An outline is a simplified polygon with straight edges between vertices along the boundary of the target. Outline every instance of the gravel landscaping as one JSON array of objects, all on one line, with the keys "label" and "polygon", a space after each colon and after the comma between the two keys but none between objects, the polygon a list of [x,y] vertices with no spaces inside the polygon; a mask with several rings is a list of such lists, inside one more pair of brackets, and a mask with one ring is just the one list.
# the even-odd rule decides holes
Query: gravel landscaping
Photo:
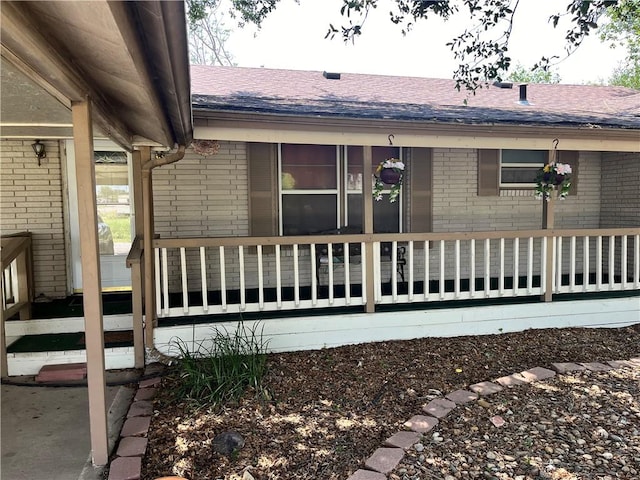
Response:
[{"label": "gravel landscaping", "polygon": [[[143,461],[142,480],[150,480],[166,475],[180,475],[190,480],[312,479],[345,480],[355,474],[390,437],[409,428],[404,423],[416,415],[428,415],[425,408],[441,416],[438,423],[407,446],[403,459],[386,476],[394,480],[478,478],[531,480],[536,479],[640,479],[640,366],[620,364],[621,368],[601,373],[594,362],[640,358],[640,325],[617,329],[548,329],[483,336],[420,339],[366,344],[319,350],[269,355],[263,392],[249,391],[236,403],[217,408],[195,408],[186,402],[171,400],[168,392],[176,386],[166,377],[155,401],[147,450]],[[557,362],[590,362],[592,370],[572,372],[532,383],[519,384],[465,403],[453,397],[459,404],[448,412],[451,402],[443,397],[481,382],[488,382],[538,367],[549,369]],[[245,439],[243,448],[230,455],[215,453],[214,438],[222,432],[237,432]]]},{"label": "gravel landscaping", "polygon": [[476,478],[525,480],[536,479],[576,480],[581,479],[640,479],[640,364],[606,372],[582,371],[564,374],[543,381],[507,389],[486,398],[487,405],[472,402],[453,411],[420,441],[408,449],[406,456],[389,478],[403,480]]}]

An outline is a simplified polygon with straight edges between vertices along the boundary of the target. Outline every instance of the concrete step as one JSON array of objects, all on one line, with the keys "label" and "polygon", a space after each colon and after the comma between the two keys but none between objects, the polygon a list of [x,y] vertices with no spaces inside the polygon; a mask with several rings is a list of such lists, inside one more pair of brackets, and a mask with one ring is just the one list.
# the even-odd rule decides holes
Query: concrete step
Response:
[{"label": "concrete step", "polygon": [[44,365],[34,379],[38,382],[54,382],[78,380],[86,379],[87,369],[86,363],[68,363],[66,364]]}]

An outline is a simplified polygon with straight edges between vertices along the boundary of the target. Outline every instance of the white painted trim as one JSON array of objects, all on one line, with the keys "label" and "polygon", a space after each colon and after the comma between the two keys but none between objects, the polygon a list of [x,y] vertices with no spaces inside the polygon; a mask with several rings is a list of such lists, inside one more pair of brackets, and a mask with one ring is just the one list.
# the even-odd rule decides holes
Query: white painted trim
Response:
[{"label": "white painted trim", "polygon": [[[43,334],[84,332],[85,328],[85,321],[84,317],[69,317],[67,318],[39,319],[35,320],[7,321],[5,324],[5,330],[8,336],[40,335]],[[133,314],[123,314],[121,315],[111,315],[103,317],[103,325],[104,331],[114,331],[131,330],[133,327]]]},{"label": "white painted trim", "polygon": [[[239,122],[233,123],[220,121],[214,126],[194,125],[194,138],[235,142],[296,143],[309,144],[372,145],[384,145],[381,139],[386,137],[380,134],[379,130],[372,131],[343,128],[338,130],[316,124],[313,130],[303,129],[297,124],[285,125],[279,124],[272,127],[264,127],[264,121],[257,125],[251,122]],[[449,128],[449,131],[430,132],[417,126],[407,128],[398,124],[394,129],[394,144],[405,147],[523,149],[546,150],[555,136],[562,135],[557,128],[526,127],[510,136],[504,126],[486,126],[486,133],[479,132],[464,134],[463,128]],[[639,150],[637,138],[610,138],[609,130],[601,136],[592,135],[586,137],[584,129],[575,129],[568,134],[562,136],[563,149],[568,150],[595,151],[612,151],[635,152]],[[505,133],[499,135],[494,132],[498,130]]]},{"label": "white painted trim", "polygon": [[[27,375],[36,375],[44,365],[53,365],[86,362],[86,350],[72,350],[74,351],[54,352],[46,352],[12,353],[7,355],[8,367],[8,372],[9,376]],[[135,368],[134,347],[121,347],[119,348],[105,348],[105,369],[110,370],[116,369]]]},{"label": "white painted trim", "polygon": [[[449,337],[456,336],[494,334],[544,328],[589,327],[621,327],[640,323],[640,303],[638,297],[586,300],[494,306],[489,306],[364,314],[314,316],[263,320],[259,328],[263,328],[264,338],[269,340],[269,350],[275,352],[296,351],[325,348],[351,344],[430,337]],[[213,327],[225,328],[229,331],[235,331],[237,322],[161,327],[154,329],[154,342],[157,349],[166,354],[175,354],[175,350],[169,347],[176,338],[182,339],[190,349],[212,335]],[[251,328],[259,321],[244,322],[246,327]]]},{"label": "white painted trim", "polygon": [[[70,281],[72,291],[82,291],[82,274],[80,248],[80,232],[79,219],[77,215],[67,215],[69,224],[69,247],[67,261],[70,265],[71,276]],[[76,177],[76,165],[75,144],[73,140],[65,141],[66,153],[66,174],[67,190],[66,201],[70,212],[78,212],[78,197]],[[131,154],[115,143],[109,140],[103,140],[94,138],[94,153],[97,151],[115,151],[127,153],[127,172],[129,184],[129,190],[131,199],[133,199],[133,187],[132,158]],[[135,213],[133,204],[133,200],[130,201],[130,223],[132,230],[132,238],[135,237],[133,230],[135,223]],[[104,287],[102,291],[107,291]]]}]

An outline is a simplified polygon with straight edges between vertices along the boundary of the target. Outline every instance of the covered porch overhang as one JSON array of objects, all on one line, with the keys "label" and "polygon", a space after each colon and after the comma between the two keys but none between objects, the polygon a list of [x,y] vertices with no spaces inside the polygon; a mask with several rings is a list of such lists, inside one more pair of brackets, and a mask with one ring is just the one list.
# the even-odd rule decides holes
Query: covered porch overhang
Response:
[{"label": "covered porch overhang", "polygon": [[558,149],[609,152],[640,152],[637,128],[619,128],[590,125],[558,125],[498,123],[490,122],[479,124],[451,123],[411,120],[325,118],[275,114],[247,113],[216,111],[194,107],[194,138],[200,139],[276,143],[300,143],[383,146],[388,144],[388,135],[393,133],[393,144],[404,147],[526,149],[545,150],[550,149],[555,138],[559,140]]},{"label": "covered porch overhang", "polygon": [[[104,345],[97,229],[95,170],[93,159],[93,138],[107,138],[134,154],[134,177],[141,184],[143,165],[153,166],[153,149],[183,151],[192,139],[190,88],[184,2],[115,2],[98,0],[93,2],[3,2],[1,12],[1,46],[2,66],[1,137],[15,139],[73,139],[76,153],[75,161],[79,209],[71,214],[79,217],[82,258],[83,295],[91,433],[92,460],[95,465],[106,465],[109,453],[106,418]],[[2,317],[2,373],[7,374],[4,321]],[[143,235],[145,219],[141,212],[136,217],[136,234]],[[141,324],[138,341],[139,357],[143,360]],[[137,205],[145,203],[138,192]],[[145,222],[150,229],[150,217]]]}]

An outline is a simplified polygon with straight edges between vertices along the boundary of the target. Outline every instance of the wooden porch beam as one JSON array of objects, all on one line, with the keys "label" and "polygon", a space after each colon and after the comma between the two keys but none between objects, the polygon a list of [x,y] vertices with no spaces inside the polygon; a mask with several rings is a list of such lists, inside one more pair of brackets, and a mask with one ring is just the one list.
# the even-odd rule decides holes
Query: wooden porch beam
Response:
[{"label": "wooden porch beam", "polygon": [[109,457],[107,423],[106,386],[100,266],[97,227],[96,189],[91,108],[91,102],[88,98],[81,102],[73,102],[71,107],[73,120],[79,219],[82,271],[83,301],[85,324],[90,431],[92,459],[94,465],[99,466],[106,465]]},{"label": "wooden porch beam", "polygon": [[488,124],[484,125],[453,125],[445,123],[410,121],[395,121],[371,119],[328,119],[252,114],[243,115],[194,111],[194,137],[202,139],[235,141],[356,145],[384,145],[389,129],[393,128],[395,145],[406,147],[536,149],[546,151],[555,138],[561,138],[563,150],[639,152],[640,147],[635,129],[600,128],[595,136],[593,128]]}]

